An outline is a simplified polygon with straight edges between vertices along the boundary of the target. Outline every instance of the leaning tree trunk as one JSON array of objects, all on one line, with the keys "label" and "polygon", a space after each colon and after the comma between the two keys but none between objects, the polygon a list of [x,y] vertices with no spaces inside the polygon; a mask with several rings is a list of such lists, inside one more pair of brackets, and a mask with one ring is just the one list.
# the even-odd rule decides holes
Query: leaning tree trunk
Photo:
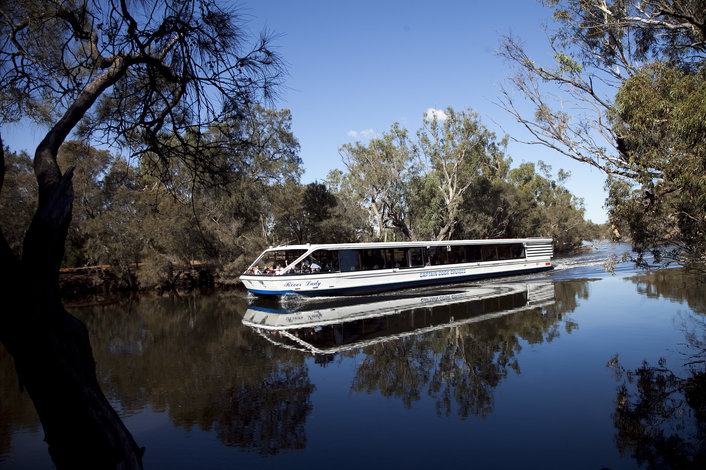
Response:
[{"label": "leaning tree trunk", "polygon": [[[56,166],[48,178],[38,178],[40,190],[39,205],[26,235],[21,259],[16,258],[0,231],[0,291],[4,305],[0,313],[0,339],[13,358],[21,387],[27,391],[34,404],[43,427],[51,456],[58,469],[93,468],[142,468],[142,452],[104,395],[97,381],[95,365],[86,327],[64,309],[59,294],[58,277],[71,215],[73,195],[71,169],[62,175]],[[0,191],[2,187],[5,163],[0,139]],[[39,154],[35,159],[35,172],[41,158]]]}]

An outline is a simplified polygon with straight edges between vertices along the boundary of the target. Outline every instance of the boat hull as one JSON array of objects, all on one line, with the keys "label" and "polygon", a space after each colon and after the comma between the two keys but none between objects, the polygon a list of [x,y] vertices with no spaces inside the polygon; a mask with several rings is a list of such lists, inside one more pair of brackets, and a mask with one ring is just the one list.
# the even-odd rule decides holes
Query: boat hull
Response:
[{"label": "boat hull", "polygon": [[241,280],[249,292],[257,295],[270,296],[302,295],[311,296],[360,295],[400,289],[452,283],[493,277],[512,276],[551,270],[551,263],[548,258],[540,260],[516,260],[491,263],[471,263],[413,268],[399,268],[384,270],[311,274],[261,275],[242,275]]}]

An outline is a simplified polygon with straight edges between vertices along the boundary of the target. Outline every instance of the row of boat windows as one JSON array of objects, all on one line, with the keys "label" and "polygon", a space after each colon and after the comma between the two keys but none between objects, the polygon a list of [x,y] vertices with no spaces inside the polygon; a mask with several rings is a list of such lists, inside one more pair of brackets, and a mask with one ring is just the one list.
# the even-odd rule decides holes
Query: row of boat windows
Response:
[{"label": "row of boat windows", "polygon": [[[521,259],[525,257],[524,247],[522,243],[507,244],[477,245],[455,245],[428,247],[384,248],[333,250],[324,249],[315,251],[290,271],[296,274],[314,272],[344,272],[400,268],[407,268],[503,260]],[[258,262],[258,266],[253,267],[252,272],[261,273],[277,273],[286,267],[291,262],[304,254],[303,250],[280,250],[266,253]]]}]

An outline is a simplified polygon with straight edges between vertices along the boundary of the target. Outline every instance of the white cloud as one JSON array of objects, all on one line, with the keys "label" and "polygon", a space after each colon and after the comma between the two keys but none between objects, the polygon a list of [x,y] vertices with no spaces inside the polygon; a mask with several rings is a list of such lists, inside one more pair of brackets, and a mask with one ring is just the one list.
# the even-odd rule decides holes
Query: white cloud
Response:
[{"label": "white cloud", "polygon": [[365,130],[358,131],[354,130],[351,130],[347,132],[348,136],[353,138],[356,139],[360,138],[363,139],[369,139],[375,136],[377,132],[373,129],[367,129]]},{"label": "white cloud", "polygon": [[428,119],[433,120],[431,119],[436,119],[440,121],[446,120],[448,117],[444,110],[440,110],[432,108],[428,108],[425,112],[425,118]]}]

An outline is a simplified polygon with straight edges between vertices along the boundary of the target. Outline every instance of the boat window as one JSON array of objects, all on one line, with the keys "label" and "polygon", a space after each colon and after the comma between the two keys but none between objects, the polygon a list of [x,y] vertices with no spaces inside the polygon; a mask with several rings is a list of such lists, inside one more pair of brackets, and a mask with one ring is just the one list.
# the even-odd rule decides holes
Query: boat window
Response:
[{"label": "boat window", "polygon": [[459,245],[450,246],[449,257],[449,262],[453,264],[468,262],[468,259],[466,251],[466,246]]},{"label": "boat window", "polygon": [[253,266],[251,272],[262,273],[274,273],[280,271],[292,262],[304,254],[307,250],[299,249],[289,249],[285,250],[273,250],[264,252]]},{"label": "boat window", "polygon": [[499,245],[497,248],[498,255],[498,259],[503,260],[509,259],[511,258],[511,254],[510,247],[507,245]]},{"label": "boat window", "polygon": [[411,248],[408,250],[409,262],[408,266],[413,267],[420,267],[424,265],[424,261],[422,248]]},{"label": "boat window", "polygon": [[518,244],[513,244],[512,247],[513,258],[516,259],[524,258],[525,256],[524,245],[520,243],[516,243]]},{"label": "boat window", "polygon": [[492,261],[498,259],[497,246],[495,245],[487,245],[481,247],[482,261]]},{"label": "boat window", "polygon": [[523,258],[523,244],[507,244],[505,245],[498,245],[498,259],[505,260]]},{"label": "boat window", "polygon": [[340,271],[343,272],[357,271],[361,269],[361,265],[359,253],[359,250],[338,250],[339,261]]},{"label": "boat window", "polygon": [[392,250],[392,254],[391,259],[393,265],[390,267],[399,268],[409,267],[409,262],[407,254],[408,250],[407,248],[401,249],[397,248]]},{"label": "boat window", "polygon": [[469,262],[482,262],[481,247],[477,245],[471,245],[466,247],[467,251],[467,258]]},{"label": "boat window", "polygon": [[334,250],[328,250],[324,249],[314,251],[293,269],[293,274],[308,273],[318,273],[339,272],[339,261],[338,252]]},{"label": "boat window", "polygon": [[441,265],[448,264],[449,261],[448,258],[447,246],[439,247],[436,246],[428,248],[428,253],[431,265]]}]

